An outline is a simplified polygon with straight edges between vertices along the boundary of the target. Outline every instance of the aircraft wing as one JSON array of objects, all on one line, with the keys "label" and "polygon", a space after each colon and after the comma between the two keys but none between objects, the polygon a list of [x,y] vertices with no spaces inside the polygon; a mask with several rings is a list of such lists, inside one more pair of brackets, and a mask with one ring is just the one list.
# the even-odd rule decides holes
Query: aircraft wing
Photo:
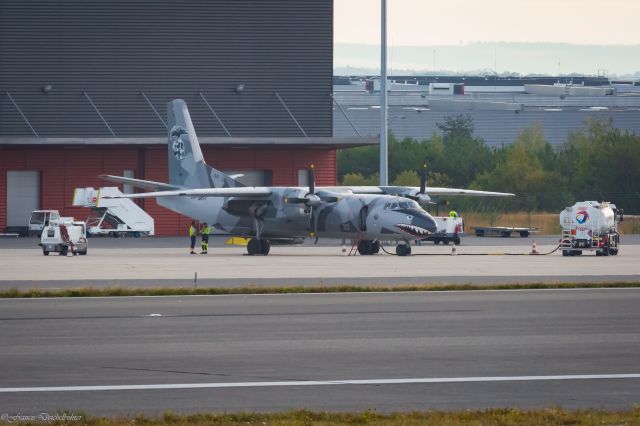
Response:
[{"label": "aircraft wing", "polygon": [[[414,196],[418,195],[420,191],[420,187],[396,186],[337,186],[335,187],[322,187],[327,190],[338,192],[351,192],[355,194],[383,194],[405,196]],[[516,196],[512,193],[509,193],[453,188],[435,187],[426,187],[425,194],[431,196],[453,196],[457,195],[466,196],[481,196],[504,197]]]},{"label": "aircraft wing", "polygon": [[[425,192],[427,195],[434,196],[448,196],[453,195],[476,196],[504,197],[509,197],[516,195],[512,193],[509,193],[486,191],[466,189],[449,188],[439,187],[426,187]],[[407,187],[413,190],[419,191],[421,189],[418,187]]]},{"label": "aircraft wing", "polygon": [[354,194],[378,194],[382,195],[386,194],[382,187],[376,186],[333,186],[327,187],[323,186],[318,188],[320,189],[336,193],[341,193],[350,192]]},{"label": "aircraft wing", "polygon": [[213,188],[191,189],[186,189],[130,194],[125,194],[115,197],[102,197],[105,198],[150,198],[174,196],[199,197],[239,197],[259,199],[269,197],[273,193],[267,188],[243,187],[238,187],[234,188]]},{"label": "aircraft wing", "polygon": [[136,187],[148,190],[158,191],[175,190],[180,189],[180,187],[164,183],[152,181],[124,177],[111,175],[100,175],[99,177],[104,180],[107,181],[120,184],[130,184]]}]

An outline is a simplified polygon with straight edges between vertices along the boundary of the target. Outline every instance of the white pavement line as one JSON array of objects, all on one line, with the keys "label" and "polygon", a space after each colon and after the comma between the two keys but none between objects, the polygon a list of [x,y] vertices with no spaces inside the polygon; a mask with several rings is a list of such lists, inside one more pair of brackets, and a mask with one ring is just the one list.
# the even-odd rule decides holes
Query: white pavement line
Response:
[{"label": "white pavement line", "polygon": [[131,385],[78,386],[27,387],[19,388],[0,388],[0,393],[41,392],[97,391],[130,390],[194,389],[217,388],[281,387],[306,386],[347,385],[375,385],[398,384],[424,384],[497,382],[520,381],[543,381],[576,380],[629,379],[640,379],[640,374],[597,374],[593,375],[560,375],[538,376],[466,377],[442,378],[415,378],[393,379],[349,380],[303,381],[240,382],[198,383],[166,384]]}]

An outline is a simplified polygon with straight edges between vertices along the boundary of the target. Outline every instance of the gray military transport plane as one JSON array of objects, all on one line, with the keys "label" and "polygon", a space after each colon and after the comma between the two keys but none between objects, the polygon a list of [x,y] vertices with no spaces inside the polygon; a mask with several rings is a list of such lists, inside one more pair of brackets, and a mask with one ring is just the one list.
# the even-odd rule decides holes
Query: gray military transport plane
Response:
[{"label": "gray military transport plane", "polygon": [[306,237],[348,239],[359,240],[358,251],[365,256],[380,252],[380,240],[397,242],[396,255],[405,256],[411,253],[410,240],[421,239],[437,229],[432,216],[421,208],[418,203],[429,203],[431,195],[510,196],[514,194],[446,188],[426,188],[426,178],[422,177],[421,188],[394,186],[350,187],[315,187],[313,167],[309,170],[309,187],[248,187],[206,164],[185,102],[179,98],[168,103],[168,137],[169,183],[165,183],[108,175],[101,177],[107,181],[133,185],[153,192],[126,194],[122,198],[155,198],[160,205],[173,211],[210,224],[217,229],[233,235],[251,237],[247,249],[249,255],[268,255],[271,244],[289,244],[300,242]]}]

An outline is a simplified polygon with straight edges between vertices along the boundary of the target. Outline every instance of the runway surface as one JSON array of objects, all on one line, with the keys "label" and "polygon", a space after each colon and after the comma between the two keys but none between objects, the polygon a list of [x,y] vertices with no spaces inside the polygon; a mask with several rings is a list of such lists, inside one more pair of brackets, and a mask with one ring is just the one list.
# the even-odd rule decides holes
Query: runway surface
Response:
[{"label": "runway surface", "polygon": [[217,411],[269,411],[301,408],[344,411],[371,409],[386,411],[438,408],[445,409],[564,406],[568,408],[589,407],[626,408],[640,401],[640,289],[604,289],[600,290],[567,290],[290,295],[0,300],[0,408],[5,412],[27,415],[64,409],[99,414]]},{"label": "runway surface", "polygon": [[[344,256],[335,240],[322,241],[318,246],[308,243],[299,247],[273,246],[269,256],[245,256],[245,247],[224,247],[224,238],[214,238],[208,255],[189,255],[183,238],[91,239],[88,256],[43,256],[36,239],[0,240],[0,258],[2,262],[0,273],[0,288],[38,288],[132,286],[142,287],[245,286],[358,284],[363,285],[386,285],[440,283],[502,283],[640,281],[640,236],[625,236],[619,256],[596,257],[594,252],[575,257],[564,257],[558,252],[545,256],[530,256],[532,238],[485,238],[467,237],[457,249],[459,256],[450,256],[452,247],[427,243],[413,247],[413,256],[401,257],[382,254],[371,256]],[[557,237],[536,237],[538,251],[545,254],[557,247]],[[393,245],[387,249],[395,252]]]}]

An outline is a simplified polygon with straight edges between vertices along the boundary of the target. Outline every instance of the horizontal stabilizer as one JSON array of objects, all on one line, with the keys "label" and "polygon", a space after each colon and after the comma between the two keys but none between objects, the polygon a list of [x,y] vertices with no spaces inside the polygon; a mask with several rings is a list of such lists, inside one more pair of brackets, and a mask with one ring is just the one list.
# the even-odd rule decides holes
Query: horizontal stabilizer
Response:
[{"label": "horizontal stabilizer", "polygon": [[149,190],[158,191],[175,190],[180,189],[180,187],[164,183],[146,180],[109,175],[100,175],[99,177],[104,180],[107,181],[120,184],[130,184],[138,188]]}]

